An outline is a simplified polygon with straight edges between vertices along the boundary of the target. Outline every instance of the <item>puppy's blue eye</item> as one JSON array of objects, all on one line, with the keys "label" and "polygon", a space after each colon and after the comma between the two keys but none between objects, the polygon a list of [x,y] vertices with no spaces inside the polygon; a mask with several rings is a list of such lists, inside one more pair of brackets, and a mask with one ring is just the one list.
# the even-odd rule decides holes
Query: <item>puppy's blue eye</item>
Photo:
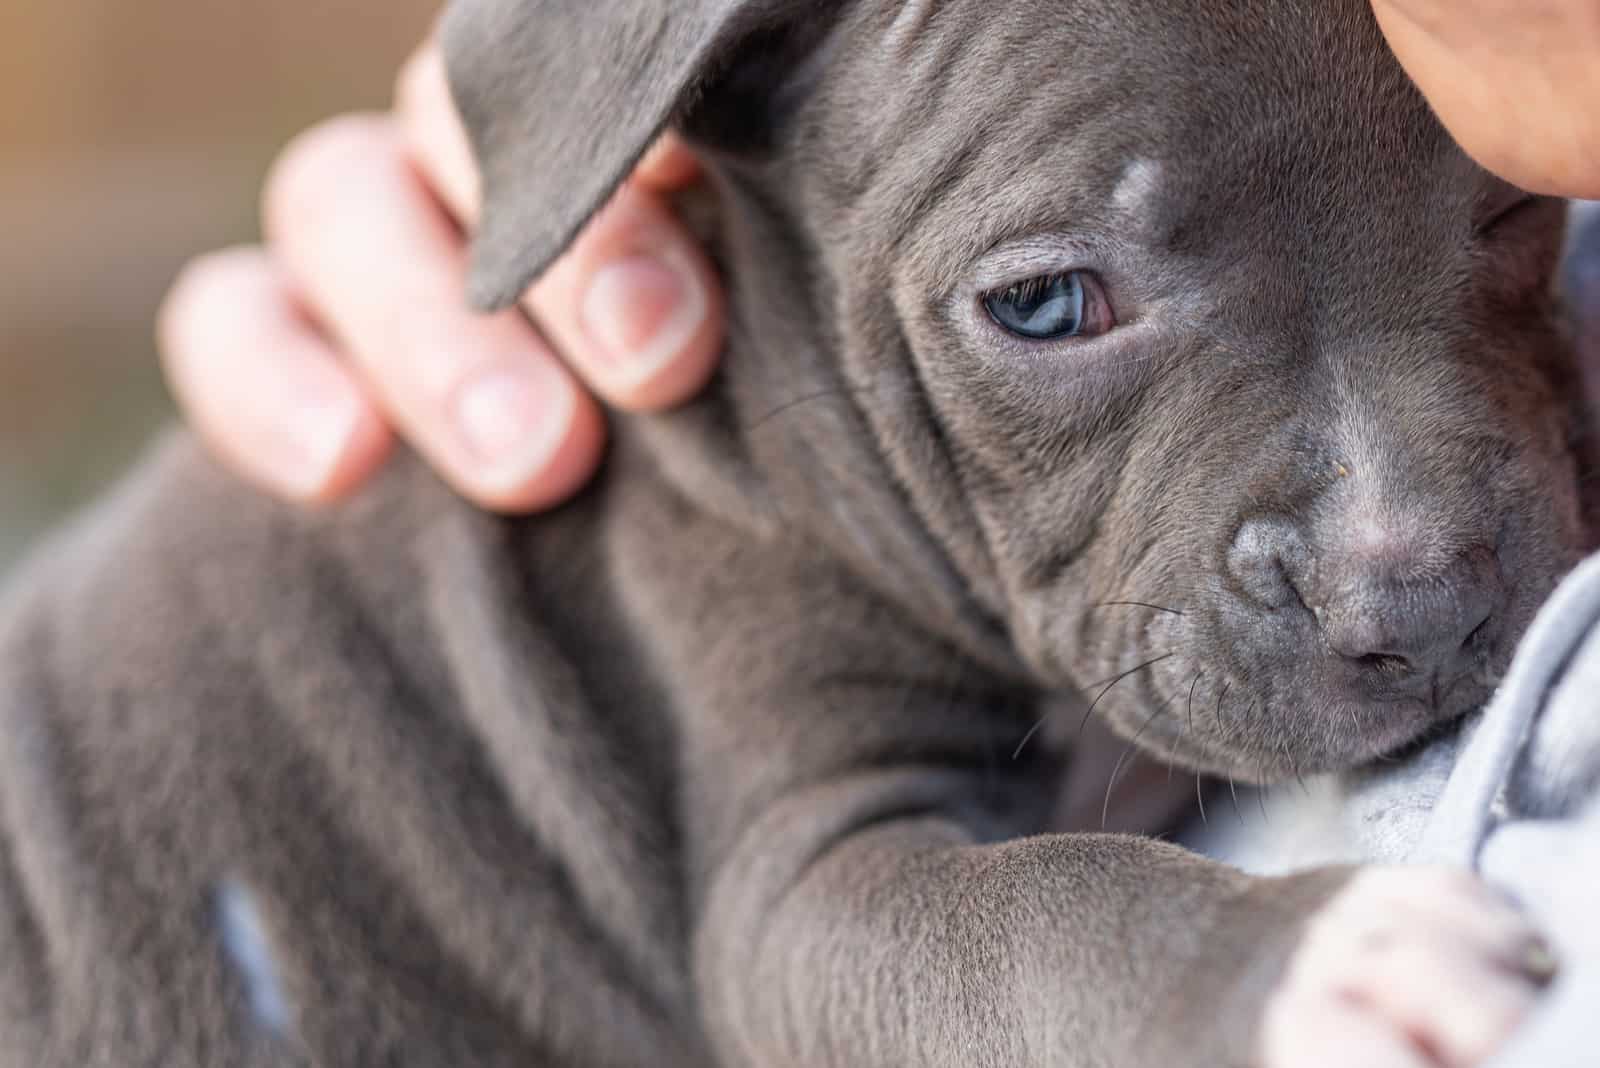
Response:
[{"label": "puppy's blue eye", "polygon": [[1110,328],[1104,308],[1104,299],[1093,276],[1083,271],[1072,271],[1059,274],[1036,277],[987,294],[983,298],[985,309],[993,320],[1004,329],[1020,337],[1032,340],[1050,340],[1099,334]]}]

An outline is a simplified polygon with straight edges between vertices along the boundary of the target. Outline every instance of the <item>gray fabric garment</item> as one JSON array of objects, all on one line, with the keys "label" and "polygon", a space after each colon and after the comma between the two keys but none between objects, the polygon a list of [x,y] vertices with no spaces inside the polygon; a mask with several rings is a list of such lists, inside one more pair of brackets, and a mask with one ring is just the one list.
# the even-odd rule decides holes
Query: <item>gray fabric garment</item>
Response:
[{"label": "gray fabric garment", "polygon": [[1191,845],[1255,871],[1276,874],[1326,862],[1442,863],[1469,866],[1522,904],[1553,943],[1564,967],[1533,1017],[1491,1064],[1491,1068],[1562,1068],[1596,1063],[1592,1013],[1600,1006],[1600,759],[1600,715],[1596,715],[1596,695],[1600,693],[1600,555],[1578,567],[1543,608],[1494,699],[1477,720],[1404,761],[1355,776],[1317,780],[1300,793],[1259,806],[1254,796],[1240,806],[1238,820],[1218,820],[1190,836]]}]

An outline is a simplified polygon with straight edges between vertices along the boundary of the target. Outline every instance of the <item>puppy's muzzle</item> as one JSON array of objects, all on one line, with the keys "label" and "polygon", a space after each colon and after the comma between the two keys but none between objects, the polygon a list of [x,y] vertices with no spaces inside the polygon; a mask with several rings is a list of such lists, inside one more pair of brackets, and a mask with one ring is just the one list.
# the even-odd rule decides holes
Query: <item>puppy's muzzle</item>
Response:
[{"label": "puppy's muzzle", "polygon": [[1230,549],[1227,566],[1256,611],[1309,617],[1310,626],[1289,628],[1295,633],[1315,635],[1315,647],[1302,650],[1302,656],[1332,659],[1337,673],[1371,698],[1430,697],[1478,666],[1507,596],[1496,551],[1485,543],[1456,536],[1409,536],[1403,532],[1368,528],[1322,544],[1292,519],[1254,519],[1242,525]]}]

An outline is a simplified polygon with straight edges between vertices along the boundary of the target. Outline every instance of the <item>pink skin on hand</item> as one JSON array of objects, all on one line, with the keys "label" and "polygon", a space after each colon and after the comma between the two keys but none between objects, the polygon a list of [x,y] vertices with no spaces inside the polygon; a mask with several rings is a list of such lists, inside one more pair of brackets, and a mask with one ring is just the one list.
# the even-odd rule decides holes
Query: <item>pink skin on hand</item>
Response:
[{"label": "pink skin on hand", "polygon": [[464,305],[465,237],[477,208],[477,175],[449,95],[437,49],[425,47],[401,74],[394,113],[338,118],[299,137],[280,157],[263,196],[267,245],[203,257],[185,270],[170,294],[161,319],[161,348],[175,395],[201,436],[236,469],[279,495],[312,502],[336,499],[359,487],[384,461],[396,432],[403,436],[463,494],[488,508],[514,512],[550,507],[580,488],[597,465],[606,434],[596,397],[617,408],[652,410],[677,405],[698,392],[713,370],[722,339],[721,288],[706,258],[671,212],[666,196],[698,177],[694,159],[677,141],[663,140],[570,251],[526,296],[523,313],[477,316]]},{"label": "pink skin on hand", "polygon": [[1532,1007],[1541,983],[1549,979],[1549,955],[1538,935],[1521,915],[1468,874],[1429,868],[1376,868],[1363,871],[1314,918],[1265,1014],[1257,1063],[1260,1068],[1472,1068],[1492,1056]]},{"label": "pink skin on hand", "polygon": [[1545,194],[1584,198],[1600,197],[1600,58],[1600,8],[1590,0],[1373,0],[1373,10],[1395,53],[1461,146],[1484,166],[1522,189]]}]

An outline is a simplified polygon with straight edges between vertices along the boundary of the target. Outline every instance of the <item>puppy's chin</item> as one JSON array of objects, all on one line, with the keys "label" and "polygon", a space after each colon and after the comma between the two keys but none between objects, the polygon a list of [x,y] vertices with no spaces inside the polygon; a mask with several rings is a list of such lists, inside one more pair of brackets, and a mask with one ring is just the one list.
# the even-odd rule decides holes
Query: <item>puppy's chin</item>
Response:
[{"label": "puppy's chin", "polygon": [[1254,686],[1243,676],[1231,684],[1241,695],[1234,717],[1197,723],[1175,740],[1189,758],[1208,759],[1214,770],[1256,781],[1270,782],[1302,775],[1340,772],[1387,758],[1428,736],[1447,729],[1482,706],[1493,693],[1493,683],[1504,666],[1505,656],[1488,649],[1474,666],[1450,678],[1437,678],[1416,689],[1380,687],[1349,671],[1335,658],[1306,656],[1301,664],[1285,668],[1274,676],[1257,674]]},{"label": "puppy's chin", "polygon": [[[1237,616],[1190,610],[1182,615],[1134,606],[1137,617],[1101,622],[1092,629],[1089,656],[1073,664],[1079,717],[1092,713],[1130,743],[1181,769],[1267,785],[1308,775],[1340,772],[1383,761],[1452,726],[1485,704],[1509,661],[1517,628],[1479,642],[1469,666],[1414,686],[1402,680],[1390,686],[1310,640],[1303,643],[1279,627],[1276,641],[1237,627]],[[1063,659],[1071,654],[1064,641],[1054,649]]]},{"label": "puppy's chin", "polygon": [[[1302,724],[1299,740],[1292,760],[1282,750],[1224,755],[1224,765],[1214,770],[1257,784],[1270,784],[1306,775],[1342,772],[1391,759],[1421,742],[1446,730],[1478,706],[1480,689],[1473,685],[1441,705],[1419,697],[1385,701],[1333,700],[1308,708],[1308,723]],[[1275,724],[1259,724],[1263,730],[1270,730]]]},{"label": "puppy's chin", "polygon": [[[1477,707],[1477,689],[1442,706],[1415,697],[1389,701],[1331,700],[1311,701],[1300,706],[1298,716],[1268,719],[1247,708],[1218,725],[1215,719],[1197,727],[1140,734],[1137,716],[1111,716],[1113,729],[1176,767],[1246,783],[1269,785],[1306,776],[1346,771],[1391,759],[1442,732]],[[1214,715],[1214,706],[1205,710],[1206,716]]]}]

